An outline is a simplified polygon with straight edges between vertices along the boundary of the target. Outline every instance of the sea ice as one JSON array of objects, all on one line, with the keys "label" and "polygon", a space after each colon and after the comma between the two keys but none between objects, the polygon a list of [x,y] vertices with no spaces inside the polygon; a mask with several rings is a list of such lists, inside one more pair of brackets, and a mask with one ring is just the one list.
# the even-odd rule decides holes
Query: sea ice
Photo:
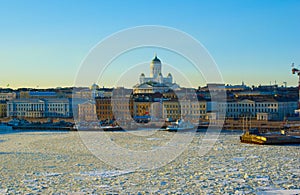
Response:
[{"label": "sea ice", "polygon": [[231,159],[235,161],[237,162],[241,162],[245,160],[245,157],[235,157]]},{"label": "sea ice", "polygon": [[296,189],[298,190],[273,190],[269,191],[257,192],[257,195],[296,195],[300,194],[300,189]]},{"label": "sea ice", "polygon": [[126,170],[128,171],[121,171],[118,170],[114,171],[106,171],[100,172],[96,171],[88,172],[81,173],[81,175],[93,176],[100,177],[112,177],[128,174],[133,172],[135,171]]}]

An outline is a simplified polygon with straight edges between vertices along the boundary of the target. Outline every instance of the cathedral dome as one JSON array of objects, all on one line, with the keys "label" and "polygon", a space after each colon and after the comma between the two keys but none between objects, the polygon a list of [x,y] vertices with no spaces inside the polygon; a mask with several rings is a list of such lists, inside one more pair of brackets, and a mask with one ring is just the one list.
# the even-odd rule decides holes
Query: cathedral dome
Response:
[{"label": "cathedral dome", "polygon": [[156,53],[155,56],[155,58],[151,61],[154,62],[161,62],[159,58],[158,60]]}]

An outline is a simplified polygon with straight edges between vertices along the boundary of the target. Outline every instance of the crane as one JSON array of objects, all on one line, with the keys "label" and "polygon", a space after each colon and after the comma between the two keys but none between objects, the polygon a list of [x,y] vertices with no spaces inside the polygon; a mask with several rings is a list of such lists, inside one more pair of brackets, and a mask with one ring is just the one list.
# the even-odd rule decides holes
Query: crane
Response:
[{"label": "crane", "polygon": [[298,76],[298,80],[299,78],[298,83],[299,96],[298,99],[298,109],[300,109],[300,70],[294,67],[294,63],[292,63],[292,72],[293,74],[297,74]]}]

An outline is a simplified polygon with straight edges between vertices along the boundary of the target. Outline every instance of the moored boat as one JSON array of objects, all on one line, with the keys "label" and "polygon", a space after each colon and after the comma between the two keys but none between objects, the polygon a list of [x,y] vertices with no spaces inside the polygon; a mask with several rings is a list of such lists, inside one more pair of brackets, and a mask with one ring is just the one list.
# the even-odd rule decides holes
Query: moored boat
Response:
[{"label": "moored boat", "polygon": [[247,143],[265,145],[276,145],[295,144],[300,144],[300,136],[292,135],[288,134],[283,130],[279,133],[273,133],[275,132],[269,133],[259,133],[257,129],[247,130],[241,137],[240,135],[240,141],[243,143]]},{"label": "moored boat", "polygon": [[188,121],[184,121],[183,119],[179,119],[181,120],[177,120],[176,122],[171,123],[171,125],[168,125],[166,128],[167,131],[179,131],[190,130],[195,129],[195,127],[192,123]]},{"label": "moored boat", "polygon": [[108,126],[101,126],[101,129],[104,131],[122,131],[123,130],[122,127],[121,127],[117,125],[115,126],[110,125]]}]

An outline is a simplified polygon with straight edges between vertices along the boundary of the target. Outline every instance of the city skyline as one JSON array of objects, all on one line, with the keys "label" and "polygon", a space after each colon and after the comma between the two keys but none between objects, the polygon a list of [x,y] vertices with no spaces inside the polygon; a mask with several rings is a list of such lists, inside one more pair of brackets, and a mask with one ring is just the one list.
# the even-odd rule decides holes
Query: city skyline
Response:
[{"label": "city skyline", "polygon": [[[300,12],[300,1],[289,1],[204,1],[174,2],[170,3],[157,1],[136,3],[132,1],[121,2],[117,1],[103,2],[96,2],[46,1],[3,1],[0,10],[1,37],[0,54],[1,71],[0,87],[22,88],[21,87],[43,88],[73,86],[76,75],[81,63],[88,54],[91,48],[110,35],[121,30],[143,25],[157,25],[175,28],[189,34],[202,43],[216,62],[226,84],[239,84],[243,82],[247,85],[267,85],[276,83],[281,86],[286,81],[288,86],[296,86],[298,82],[297,77],[291,73],[291,63],[300,64],[300,39],[299,35],[300,31],[296,14]],[[158,48],[147,48],[140,51],[131,51],[122,55],[115,60],[108,75],[113,79],[123,73],[114,70],[132,66],[138,67],[132,73],[125,87],[131,87],[138,82],[139,73],[144,72],[148,75],[147,68],[156,52],[164,65],[163,74],[165,75],[170,71],[177,71],[179,75],[182,68],[188,64],[187,60],[169,51]],[[189,76],[193,87],[204,86],[206,82],[190,69],[183,73]],[[117,87],[104,77],[94,81],[100,86]],[[174,80],[180,84],[181,80],[174,74]]]}]

